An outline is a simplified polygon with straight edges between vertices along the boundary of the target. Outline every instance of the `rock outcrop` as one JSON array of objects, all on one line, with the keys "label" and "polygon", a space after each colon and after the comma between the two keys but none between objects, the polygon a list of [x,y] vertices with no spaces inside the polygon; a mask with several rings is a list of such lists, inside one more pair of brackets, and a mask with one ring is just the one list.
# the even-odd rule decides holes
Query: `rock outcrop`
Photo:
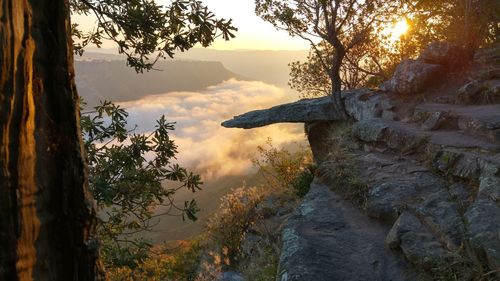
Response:
[{"label": "rock outcrop", "polygon": [[469,51],[451,43],[443,42],[434,42],[425,48],[416,60],[405,59],[398,65],[392,78],[380,85],[380,88],[385,91],[405,95],[415,95],[423,92],[431,87],[434,87],[443,83],[443,76],[447,73],[457,70],[461,70],[468,66],[472,63],[472,55]]},{"label": "rock outcrop", "polygon": [[[334,145],[328,142],[329,134],[336,129],[337,116],[327,113],[329,98],[305,100],[239,116],[222,124],[231,127],[250,128],[278,122],[305,122],[310,144],[315,158],[319,165],[311,190],[293,216],[285,223],[282,234],[282,248],[278,275],[280,281],[306,280],[443,280],[445,273],[465,281],[478,271],[488,280],[500,277],[500,100],[479,101],[476,95],[483,95],[485,84],[492,85],[485,91],[495,91],[498,80],[494,75],[479,79],[473,75],[487,68],[498,68],[498,47],[493,51],[483,50],[476,54],[472,72],[465,72],[471,79],[460,80],[447,89],[453,99],[446,102],[422,102],[407,95],[421,92],[425,95],[431,79],[439,78],[444,69],[449,69],[462,51],[453,46],[439,43],[431,46],[415,61],[404,61],[385,89],[390,92],[362,89],[343,92],[343,98],[347,112],[355,122],[352,128],[353,141],[343,151],[346,155],[329,159]],[[486,64],[478,61],[485,56],[491,60]]]},{"label": "rock outcrop", "polygon": [[[342,118],[334,112],[331,97],[323,97],[312,99],[305,99],[295,102],[276,106],[268,109],[252,111],[235,117],[222,123],[222,126],[229,128],[240,128],[247,129],[260,127],[276,123],[310,123],[320,121],[337,121]],[[356,120],[360,120],[375,117],[383,117],[392,118],[394,113],[392,111],[394,106],[388,97],[375,91],[368,89],[355,89],[357,90],[345,91],[342,94],[342,98],[345,104],[347,113]]]},{"label": "rock outcrop", "polygon": [[324,120],[338,120],[341,118],[333,111],[333,104],[330,97],[324,97],[316,99],[306,99],[291,103],[273,107],[269,109],[252,111],[235,117],[231,120],[226,121],[222,123],[222,126],[229,128],[242,128],[246,129],[260,127],[276,123],[295,123],[312,122]]},{"label": "rock outcrop", "polygon": [[495,46],[496,47],[477,51],[474,57],[474,69],[470,76],[470,81],[459,90],[458,102],[462,104],[473,104],[496,103],[500,103],[500,43]]},{"label": "rock outcrop", "polygon": [[317,181],[312,184],[311,189],[300,206],[284,227],[282,236],[283,244],[280,261],[279,281],[337,281],[350,280],[354,281],[377,280],[421,280],[416,273],[411,271],[407,262],[392,254],[384,245],[385,236],[389,230],[388,226],[367,217],[347,201],[331,190],[328,186]]},{"label": "rock outcrop", "polygon": [[455,44],[450,43],[446,42],[433,42],[426,47],[419,56],[418,60],[428,63],[442,65],[449,67],[453,67],[458,66],[472,59],[472,53],[469,51]]},{"label": "rock outcrop", "polygon": [[443,73],[444,69],[442,65],[428,63],[418,60],[404,60],[397,67],[393,76],[390,80],[383,83],[380,87],[383,91],[392,92],[405,95],[413,95],[421,92],[428,88],[431,85],[435,84],[439,76]]}]

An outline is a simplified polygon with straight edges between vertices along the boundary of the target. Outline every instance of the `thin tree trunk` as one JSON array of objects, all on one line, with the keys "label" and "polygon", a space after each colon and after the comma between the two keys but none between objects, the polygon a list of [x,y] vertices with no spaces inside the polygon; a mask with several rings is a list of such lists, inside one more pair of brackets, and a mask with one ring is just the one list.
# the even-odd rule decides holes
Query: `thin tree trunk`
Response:
[{"label": "thin tree trunk", "polygon": [[95,223],[95,214],[88,186],[79,125],[79,113],[75,85],[69,21],[69,5],[67,0],[0,0],[0,215],[0,280],[16,281],[35,280],[97,280],[100,273],[96,243],[92,239]]},{"label": "thin tree trunk", "polygon": [[332,102],[333,100],[335,110],[336,110],[341,118],[346,119],[349,117],[346,113],[344,104],[341,97],[342,81],[340,75],[340,69],[345,53],[344,49],[342,48],[335,47],[335,51],[334,55],[332,68],[331,70],[330,77],[332,81]]}]

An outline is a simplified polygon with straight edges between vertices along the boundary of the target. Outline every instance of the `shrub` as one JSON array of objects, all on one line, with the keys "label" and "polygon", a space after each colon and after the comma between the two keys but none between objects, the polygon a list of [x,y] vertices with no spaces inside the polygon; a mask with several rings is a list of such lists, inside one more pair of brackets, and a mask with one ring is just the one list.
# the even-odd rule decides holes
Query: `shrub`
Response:
[{"label": "shrub", "polygon": [[189,242],[183,241],[173,247],[168,245],[164,245],[153,247],[146,259],[133,269],[127,266],[109,268],[107,274],[108,281],[136,281],[140,280],[157,281],[171,280],[172,281],[190,281],[196,279],[197,271],[203,248],[199,240],[194,240]]},{"label": "shrub", "polygon": [[357,174],[351,158],[338,159],[334,161],[325,161],[321,166],[319,170],[322,178],[327,180],[335,191],[339,192],[343,197],[357,205],[357,206],[364,207],[367,201],[368,185],[362,181],[360,177]]},{"label": "shrub", "polygon": [[222,257],[223,265],[227,267],[233,266],[237,264],[241,251],[241,244],[245,237],[246,232],[254,223],[257,218],[255,211],[255,207],[263,199],[263,193],[258,188],[254,187],[248,188],[242,187],[235,190],[221,199],[221,204],[219,212],[209,219],[207,226],[207,232],[209,236],[214,243],[219,256]]},{"label": "shrub", "polygon": [[326,159],[319,167],[317,173],[319,177],[327,181],[335,191],[339,192],[343,197],[351,201],[355,204],[362,207],[365,205],[368,190],[368,186],[364,183],[358,175],[351,151],[354,143],[351,131],[352,126],[352,122],[340,122],[329,131],[328,140],[329,144]]},{"label": "shrub", "polygon": [[250,258],[251,260],[242,267],[242,272],[248,280],[261,281],[267,281],[276,279],[276,274],[278,269],[279,255],[274,246],[268,243],[260,243],[256,248],[256,250]]},{"label": "shrub", "polygon": [[272,143],[271,139],[268,139],[265,146],[258,146],[259,157],[252,160],[254,165],[258,168],[258,173],[263,176],[267,189],[273,192],[279,193],[292,191],[296,195],[302,197],[308,192],[310,184],[314,176],[312,161],[312,155],[310,150],[301,145],[297,145],[298,149],[292,152],[284,148],[276,148]]},{"label": "shrub", "polygon": [[303,170],[294,180],[292,183],[292,187],[294,191],[295,195],[301,198],[303,197],[309,192],[310,186],[314,178],[314,169],[312,165],[310,165],[307,169]]}]

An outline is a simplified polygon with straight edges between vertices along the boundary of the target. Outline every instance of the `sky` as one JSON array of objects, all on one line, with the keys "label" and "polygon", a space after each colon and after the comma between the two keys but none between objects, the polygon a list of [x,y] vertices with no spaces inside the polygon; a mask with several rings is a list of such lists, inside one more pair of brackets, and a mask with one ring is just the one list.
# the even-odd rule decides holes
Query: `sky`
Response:
[{"label": "sky", "polygon": [[[233,19],[234,24],[238,29],[235,38],[229,41],[218,40],[208,48],[220,50],[238,50],[242,49],[251,50],[300,50],[309,49],[308,43],[299,38],[291,38],[286,31],[277,31],[271,24],[264,21],[254,14],[255,4],[254,0],[202,0],[208,7],[218,18]],[[85,30],[89,30],[93,25],[94,21],[93,17],[74,16],[72,20],[80,25]],[[164,5],[168,3],[168,0],[158,0],[157,2]],[[105,43],[103,47],[108,48],[114,47],[111,43]]]},{"label": "sky", "polygon": [[309,44],[302,39],[298,38],[291,38],[286,31],[277,31],[270,23],[266,22],[259,17],[255,15],[255,0],[205,0],[203,1],[218,17],[232,18],[235,25],[239,30],[235,39],[228,42],[221,40],[215,43],[211,48],[220,49],[256,49],[289,50],[294,50],[309,49]]}]

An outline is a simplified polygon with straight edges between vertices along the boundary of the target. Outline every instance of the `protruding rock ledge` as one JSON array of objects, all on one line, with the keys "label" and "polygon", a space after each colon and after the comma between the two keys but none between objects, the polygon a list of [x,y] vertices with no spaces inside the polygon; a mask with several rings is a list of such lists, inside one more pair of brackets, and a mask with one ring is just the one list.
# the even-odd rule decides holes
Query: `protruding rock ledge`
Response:
[{"label": "protruding rock ledge", "polygon": [[321,97],[323,98],[311,99],[306,99],[291,103],[276,106],[268,109],[251,111],[235,117],[222,123],[222,126],[229,128],[242,128],[247,129],[265,126],[276,123],[298,123],[320,121],[327,121],[340,120],[339,116],[335,114],[331,97]]},{"label": "protruding rock ledge", "polygon": [[[222,123],[222,126],[229,128],[242,128],[246,129],[255,128],[277,123],[307,123],[321,121],[336,121],[342,119],[336,113],[330,96],[312,99],[305,99],[295,102],[276,106],[268,109],[251,111],[235,117]],[[370,118],[386,116],[390,117],[394,116],[392,110],[394,107],[389,98],[385,95],[369,89],[356,89],[342,92],[342,97],[345,104],[347,113],[356,120],[361,120]]]}]

